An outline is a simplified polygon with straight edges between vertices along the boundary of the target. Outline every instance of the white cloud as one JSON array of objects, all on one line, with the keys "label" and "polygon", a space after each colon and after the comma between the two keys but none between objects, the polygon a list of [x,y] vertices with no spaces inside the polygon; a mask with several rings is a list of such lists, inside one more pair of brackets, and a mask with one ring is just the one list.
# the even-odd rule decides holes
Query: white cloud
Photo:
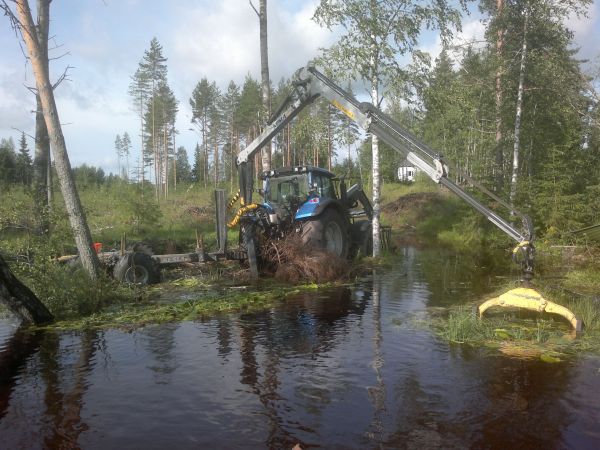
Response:
[{"label": "white cloud", "polygon": [[[462,24],[462,31],[455,33],[451,43],[451,47],[456,47],[455,51],[451,52],[451,56],[456,60],[460,58],[460,49],[469,45],[477,47],[484,45],[483,42],[485,30],[485,25],[478,19],[473,19]],[[438,33],[433,41],[425,45],[420,46],[420,50],[429,53],[431,56],[432,65],[442,50],[442,42]]]},{"label": "white cloud", "polygon": [[[214,3],[211,11],[199,6],[194,9],[185,8],[180,10],[179,24],[172,39],[173,45],[172,61],[184,72],[183,77],[196,83],[203,76],[215,81],[224,88],[230,79],[241,83],[247,73],[251,73],[256,79],[260,77],[259,26],[257,16],[248,4],[241,4],[237,2],[225,1]],[[319,47],[326,46],[330,41],[331,33],[318,27],[311,19],[316,2],[308,2],[299,10],[292,12],[284,10],[279,2],[269,2],[268,18],[270,75],[273,80],[290,76],[295,69],[306,64],[310,59],[317,55]]]},{"label": "white cloud", "polygon": [[[203,77],[215,82],[224,90],[231,79],[240,85],[249,72],[255,79],[260,79],[259,25],[257,16],[248,3],[243,2],[223,1],[191,8],[187,5],[174,11],[175,33],[164,43],[165,55],[169,57],[169,78],[180,104],[177,127],[181,130],[180,143],[186,146],[190,152],[197,140],[197,135],[190,128],[191,111],[188,100],[197,82]],[[316,7],[317,1],[304,2],[301,7],[293,11],[285,9],[282,1],[270,1],[268,5],[268,32],[270,77],[275,85],[281,77],[289,78],[297,69],[319,54],[319,48],[329,46],[333,40],[332,33],[316,25],[311,18]]]},{"label": "white cloud", "polygon": [[566,26],[574,32],[574,38],[575,44],[579,49],[579,57],[586,59],[592,59],[597,58],[600,54],[597,43],[600,38],[600,7],[597,0],[590,6],[587,17],[573,15],[567,19]]},{"label": "white cloud", "polygon": [[7,138],[11,136],[16,140],[20,134],[19,130],[29,132],[34,124],[35,96],[26,89],[25,84],[33,84],[24,77],[25,70],[16,70],[10,67],[0,66],[0,137]]}]

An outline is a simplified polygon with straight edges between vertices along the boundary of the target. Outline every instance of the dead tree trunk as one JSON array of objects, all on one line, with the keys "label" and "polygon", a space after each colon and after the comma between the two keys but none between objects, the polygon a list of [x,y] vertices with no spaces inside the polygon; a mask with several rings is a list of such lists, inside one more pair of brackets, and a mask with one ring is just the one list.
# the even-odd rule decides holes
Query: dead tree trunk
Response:
[{"label": "dead tree trunk", "polygon": [[32,17],[30,8],[27,0],[15,0],[18,19],[18,26],[28,51],[45,118],[60,184],[61,190],[80,257],[83,265],[92,280],[98,279],[99,267],[99,260],[92,247],[92,239],[74,181],[64,139],[47,67],[47,63],[40,52],[36,29]]},{"label": "dead tree trunk", "polygon": [[0,300],[18,317],[25,323],[31,323],[40,324],[52,321],[53,317],[51,313],[29,288],[22,283],[15,277],[5,261],[0,254]]},{"label": "dead tree trunk", "polygon": [[[259,9],[257,10],[250,0],[250,4],[256,13],[259,19],[260,48],[261,66],[261,85],[263,109],[266,116],[263,120],[263,124],[269,119],[271,112],[270,83],[268,59],[267,6],[267,0],[259,0]],[[271,157],[272,151],[271,142],[269,142],[263,147],[262,154],[262,170],[267,171],[271,169]]]},{"label": "dead tree trunk", "polygon": [[[39,93],[36,93],[36,117],[35,142],[34,167],[34,191],[35,195],[34,206],[36,210],[37,224],[38,233],[47,234],[50,227],[49,216],[49,212],[51,196],[48,192],[51,188],[51,180],[49,179],[50,153],[50,146],[47,129],[44,118],[42,105]],[[39,50],[48,72],[48,46],[49,24],[49,0],[37,0],[37,38],[39,46]]]}]

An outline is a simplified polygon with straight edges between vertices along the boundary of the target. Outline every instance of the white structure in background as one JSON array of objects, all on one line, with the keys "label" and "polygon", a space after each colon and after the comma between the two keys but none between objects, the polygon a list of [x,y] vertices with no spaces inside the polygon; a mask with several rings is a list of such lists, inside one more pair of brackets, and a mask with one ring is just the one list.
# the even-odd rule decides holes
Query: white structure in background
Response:
[{"label": "white structure in background", "polygon": [[397,171],[397,176],[399,181],[404,182],[413,182],[418,171],[418,169],[411,164],[408,160],[403,160],[400,164]]}]

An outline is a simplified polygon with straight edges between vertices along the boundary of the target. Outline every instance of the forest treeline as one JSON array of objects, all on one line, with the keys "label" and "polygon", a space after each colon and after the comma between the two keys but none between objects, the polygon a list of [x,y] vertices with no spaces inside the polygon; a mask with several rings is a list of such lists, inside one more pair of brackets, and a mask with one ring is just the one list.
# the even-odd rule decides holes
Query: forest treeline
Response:
[{"label": "forest treeline", "polygon": [[[486,27],[485,41],[458,46],[446,43],[435,61],[422,54],[396,78],[380,79],[385,91],[384,110],[453,163],[455,167],[531,215],[542,232],[562,232],[600,221],[600,179],[599,97],[594,85],[599,79],[591,73],[592,64],[578,60],[572,32],[565,24],[570,14],[584,13],[590,2],[500,1],[481,1],[480,6]],[[130,81],[129,95],[139,120],[139,129],[119,131],[114,142],[119,164],[118,177],[137,183],[151,182],[155,186],[157,199],[164,196],[179,183],[197,182],[205,186],[225,184],[236,187],[234,156],[258,135],[268,118],[262,103],[260,82],[248,74],[241,84],[201,77],[187,99],[193,112],[190,128],[197,132],[198,144],[189,150],[177,144],[176,119],[180,104],[168,83],[167,59],[159,41],[153,38]],[[272,167],[312,163],[370,184],[371,177],[371,143],[346,116],[325,102],[317,102],[294,119],[273,141]],[[0,184],[31,184],[32,163],[24,134],[18,145],[3,139],[0,145]],[[381,175],[383,182],[393,182],[402,156],[381,144]],[[103,183],[112,180],[100,169],[86,166],[76,169],[78,179]],[[281,79],[271,87],[272,111],[289,93],[290,79]],[[455,169],[449,173],[458,181],[467,184]],[[349,80],[339,80],[339,84],[351,91]],[[256,171],[261,170],[260,158],[256,158]]]}]

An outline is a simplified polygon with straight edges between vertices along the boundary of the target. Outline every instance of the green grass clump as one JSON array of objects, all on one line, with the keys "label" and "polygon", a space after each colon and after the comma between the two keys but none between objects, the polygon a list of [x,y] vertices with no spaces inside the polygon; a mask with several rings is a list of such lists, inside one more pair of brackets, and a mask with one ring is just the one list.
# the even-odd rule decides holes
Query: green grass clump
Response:
[{"label": "green grass clump", "polygon": [[439,328],[440,334],[446,339],[451,342],[462,343],[469,343],[482,342],[488,340],[495,339],[494,328],[490,322],[486,322],[478,319],[473,309],[465,306],[461,306],[451,310],[448,315],[447,321]]},{"label": "green grass clump", "polygon": [[111,327],[124,328],[134,328],[153,323],[160,323],[187,320],[193,320],[203,317],[220,313],[246,311],[255,311],[267,308],[290,296],[304,291],[317,289],[321,287],[313,284],[291,287],[282,286],[272,287],[268,290],[250,290],[205,288],[200,292],[193,293],[195,299],[166,303],[155,300],[135,303],[117,304],[88,316],[76,319],[58,321],[42,328],[46,329],[57,329],[107,328]]},{"label": "green grass clump", "polygon": [[[475,305],[451,307],[446,316],[434,316],[428,325],[441,337],[449,342],[474,346],[498,348],[504,353],[518,357],[539,357],[546,362],[558,362],[561,355],[582,352],[600,353],[600,306],[597,299],[589,298],[578,298],[569,302],[560,300],[585,323],[583,333],[576,336],[568,323],[557,316],[547,315],[531,318],[523,318],[519,311],[492,314],[481,319],[476,316]],[[530,313],[525,317],[533,317]]]}]

